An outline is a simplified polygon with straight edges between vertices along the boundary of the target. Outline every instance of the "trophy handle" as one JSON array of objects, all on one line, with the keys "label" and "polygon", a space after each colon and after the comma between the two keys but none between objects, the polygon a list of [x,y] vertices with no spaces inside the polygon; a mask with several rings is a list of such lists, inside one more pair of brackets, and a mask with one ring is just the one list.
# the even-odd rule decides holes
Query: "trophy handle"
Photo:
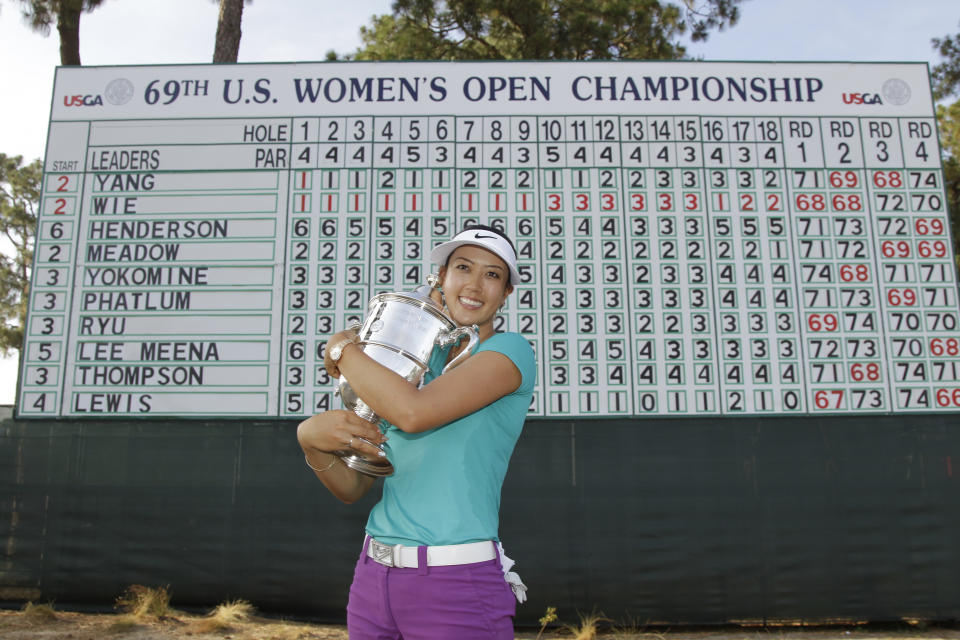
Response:
[{"label": "trophy handle", "polygon": [[474,325],[470,327],[459,327],[438,337],[436,342],[440,346],[446,346],[456,344],[464,336],[469,336],[469,342],[466,348],[461,351],[454,359],[445,366],[441,373],[444,373],[459,364],[470,355],[473,349],[479,341],[478,327]]}]

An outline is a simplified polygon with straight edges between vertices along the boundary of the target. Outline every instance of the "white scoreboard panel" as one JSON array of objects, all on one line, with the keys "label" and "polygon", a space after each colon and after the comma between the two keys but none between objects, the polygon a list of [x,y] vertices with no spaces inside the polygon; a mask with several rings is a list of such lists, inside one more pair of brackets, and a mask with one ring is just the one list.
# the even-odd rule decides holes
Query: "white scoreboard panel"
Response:
[{"label": "white scoreboard panel", "polygon": [[957,411],[960,406],[960,338],[956,275],[927,69],[923,64],[787,63],[325,63],[58,68],[55,82],[18,410],[20,416],[138,415],[299,417],[339,405],[321,362],[328,335],[363,315],[368,298],[379,292],[412,289],[426,281],[429,249],[472,221],[500,226],[516,240],[522,276],[498,326],[527,335],[539,358],[539,384],[529,413],[542,416],[663,416]]}]

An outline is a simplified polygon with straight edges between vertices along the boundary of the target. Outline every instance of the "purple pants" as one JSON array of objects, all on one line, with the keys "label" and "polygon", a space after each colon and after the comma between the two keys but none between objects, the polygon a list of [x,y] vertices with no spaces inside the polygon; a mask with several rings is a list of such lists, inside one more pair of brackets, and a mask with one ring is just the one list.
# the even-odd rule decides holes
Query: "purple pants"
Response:
[{"label": "purple pants", "polygon": [[424,567],[426,547],[421,547],[419,568],[394,568],[383,566],[366,555],[367,542],[357,564],[347,607],[347,620],[349,639],[357,640],[514,640],[512,620],[516,606],[516,599],[504,578],[499,559],[464,565]]}]

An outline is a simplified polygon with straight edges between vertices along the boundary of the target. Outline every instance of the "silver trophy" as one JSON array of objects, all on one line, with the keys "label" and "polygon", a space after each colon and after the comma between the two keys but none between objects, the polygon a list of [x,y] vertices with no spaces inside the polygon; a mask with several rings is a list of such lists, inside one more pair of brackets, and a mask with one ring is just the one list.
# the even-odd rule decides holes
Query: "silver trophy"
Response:
[{"label": "silver trophy", "polygon": [[[467,347],[442,369],[441,374],[466,359],[479,340],[478,327],[458,327],[430,297],[430,292],[437,286],[438,278],[432,275],[427,278],[430,284],[424,285],[409,293],[397,292],[376,295],[369,302],[365,319],[358,329],[358,344],[367,355],[419,387],[428,371],[436,349],[456,344],[464,337],[470,338]],[[394,469],[386,458],[368,459],[352,450],[335,451],[348,467],[370,476],[380,477],[392,474]],[[376,423],[380,417],[356,394],[343,374],[336,383],[336,390],[346,407],[365,420]]]}]

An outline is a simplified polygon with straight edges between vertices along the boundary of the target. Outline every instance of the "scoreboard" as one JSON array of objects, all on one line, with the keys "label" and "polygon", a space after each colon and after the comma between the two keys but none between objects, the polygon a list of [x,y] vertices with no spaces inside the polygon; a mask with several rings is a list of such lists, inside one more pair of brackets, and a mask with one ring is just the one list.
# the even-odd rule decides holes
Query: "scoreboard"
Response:
[{"label": "scoreboard", "polygon": [[953,412],[960,410],[960,339],[957,276],[926,64],[796,63],[485,62],[481,63],[309,63],[58,68],[54,86],[18,405],[20,417],[165,416],[303,417],[339,405],[321,361],[328,336],[364,314],[368,299],[379,292],[413,289],[426,281],[429,250],[472,222],[503,228],[516,241],[521,277],[496,327],[525,334],[537,353],[539,377],[531,416],[666,416]]}]

